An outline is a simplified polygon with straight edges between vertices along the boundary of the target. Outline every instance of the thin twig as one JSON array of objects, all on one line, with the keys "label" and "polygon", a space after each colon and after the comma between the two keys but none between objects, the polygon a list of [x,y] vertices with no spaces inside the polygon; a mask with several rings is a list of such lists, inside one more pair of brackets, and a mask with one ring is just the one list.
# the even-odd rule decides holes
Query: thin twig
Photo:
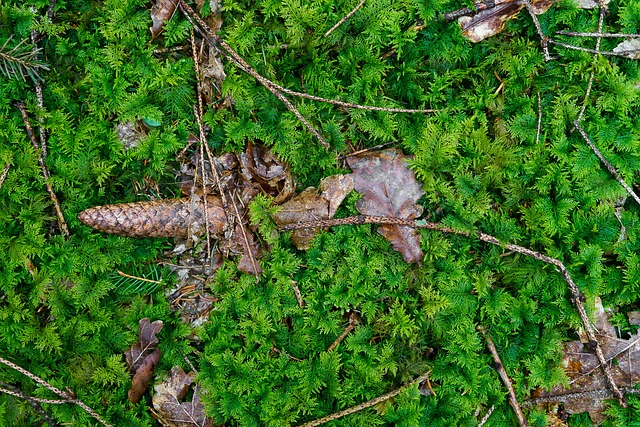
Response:
[{"label": "thin twig", "polygon": [[500,358],[494,343],[491,337],[483,326],[478,326],[478,329],[485,338],[489,350],[492,355],[495,365],[496,370],[497,370],[502,381],[508,390],[510,404],[514,410],[520,426],[523,427],[527,427],[528,425],[521,408],[511,381]]},{"label": "thin twig", "polygon": [[[599,56],[600,49],[602,37],[596,37],[596,42],[595,51],[592,68],[586,92],[583,100],[583,104],[577,119],[578,123],[582,121],[582,118],[587,107],[588,101],[592,88],[595,75],[597,68],[597,64]],[[599,5],[599,15],[598,28],[597,33],[602,33],[603,29],[604,18],[606,10],[604,6],[598,1]]]},{"label": "thin twig", "polygon": [[549,39],[548,43],[579,51],[609,56],[615,56],[628,58],[628,55],[634,54],[635,55],[640,51],[637,49],[633,49],[616,52],[608,51],[597,51],[594,49],[585,48],[572,45],[556,41]]},{"label": "thin twig", "polygon": [[457,230],[439,223],[424,221],[419,222],[397,218],[362,215],[352,217],[314,221],[285,225],[279,229],[284,230],[290,230],[308,228],[321,228],[342,225],[375,224],[385,224],[435,230],[445,233],[461,235],[468,237],[475,236],[480,240],[533,258],[555,266],[559,271],[567,283],[572,296],[572,300],[576,306],[588,338],[595,350],[596,355],[610,387],[622,407],[626,407],[626,403],[614,379],[610,368],[607,363],[583,304],[585,297],[579,290],[563,263],[559,260],[521,246],[509,243],[501,243],[496,237],[480,232],[473,233]]},{"label": "thin twig", "polygon": [[541,100],[540,93],[539,91],[537,95],[538,109],[538,119],[536,137],[536,147],[539,142],[540,134],[541,133],[542,115]]},{"label": "thin twig", "polygon": [[[526,407],[534,405],[549,403],[565,403],[574,400],[583,401],[586,399],[596,399],[601,400],[608,399],[615,397],[613,392],[608,389],[598,389],[582,392],[571,392],[563,394],[530,399],[523,402],[522,406]],[[632,387],[623,387],[619,390],[626,395],[629,394],[640,394],[640,390]]]},{"label": "thin twig", "polygon": [[296,282],[292,280],[292,285],[294,292],[295,295],[298,302],[299,307],[302,308],[303,308],[305,304],[303,299],[299,288]]},{"label": "thin twig", "polygon": [[482,427],[487,421],[490,416],[494,410],[495,409],[495,405],[492,405],[491,407],[479,422],[477,427]]},{"label": "thin twig", "polygon": [[327,352],[333,351],[344,339],[360,322],[358,316],[352,313],[349,319],[349,324],[342,333],[330,346],[327,350]]},{"label": "thin twig", "polygon": [[363,6],[366,0],[361,0],[361,2],[345,16],[327,31],[327,32],[322,36],[326,38],[328,35],[345,22],[360,8]]},{"label": "thin twig", "polygon": [[[50,402],[42,402],[47,399],[41,399],[32,397],[28,395],[18,388],[9,384],[0,381],[0,391],[7,394],[27,400],[32,407],[45,421],[49,426],[53,427],[57,427],[57,423],[51,419],[50,415],[43,409],[40,403],[52,403]],[[64,401],[54,401],[57,403],[67,403]]]},{"label": "thin twig", "polygon": [[0,188],[1,188],[8,174],[11,164],[8,162],[6,162],[6,164],[2,173],[0,176]]},{"label": "thin twig", "polygon": [[30,378],[39,384],[43,386],[64,399],[69,403],[73,403],[79,406],[91,415],[95,419],[106,427],[114,427],[104,420],[92,409],[80,400],[61,390],[53,386],[44,380],[34,374],[19,366],[1,357],[0,358],[0,363],[1,363],[17,371]]},{"label": "thin twig", "polygon": [[353,152],[344,155],[339,157],[339,159],[343,159],[349,157],[358,155],[367,152],[383,148],[390,145],[395,143],[397,141],[393,141],[381,144],[380,144],[373,147],[367,148]]},{"label": "thin twig", "polygon": [[117,274],[123,277],[129,278],[141,281],[157,284],[162,284],[162,281],[158,281],[141,277],[139,277],[127,274],[119,270],[116,270]]},{"label": "thin twig", "polygon": [[530,1],[531,0],[520,0],[517,2],[525,6],[531,17],[541,40],[541,45],[543,49],[543,53],[546,61],[550,61],[552,59],[549,53],[548,47],[549,37],[545,35],[542,29],[541,25]]},{"label": "thin twig", "polygon": [[17,103],[17,107],[20,111],[24,122],[27,133],[38,156],[38,159],[47,190],[53,203],[58,219],[59,226],[65,236],[69,238],[69,230],[61,210],[57,197],[50,184],[49,173],[43,158],[41,148],[36,140],[23,102]]},{"label": "thin twig", "polygon": [[237,194],[232,195],[232,202],[236,215],[237,220],[241,230],[245,252],[246,255],[249,256],[250,260],[257,282],[259,283],[259,271],[255,257],[253,253],[253,250],[250,244],[247,231],[245,227],[244,221],[240,215],[235,199],[237,198]]},{"label": "thin twig", "polygon": [[617,171],[609,161],[604,157],[591,140],[588,135],[585,131],[580,125],[578,120],[574,120],[574,124],[592,150],[600,160],[605,166],[613,177],[621,184],[628,194],[632,196],[636,202],[640,205],[640,198],[625,182]]},{"label": "thin twig", "polygon": [[396,396],[414,384],[418,384],[428,379],[431,370],[403,386],[383,395],[368,401],[341,411],[307,423],[300,426],[301,427],[315,427],[340,418],[345,416],[362,410],[376,405],[381,402],[388,400]]},{"label": "thin twig", "polygon": [[556,31],[556,34],[563,35],[578,37],[589,37],[612,38],[640,38],[640,34],[635,34],[613,33],[591,32],[580,32],[560,31]]}]

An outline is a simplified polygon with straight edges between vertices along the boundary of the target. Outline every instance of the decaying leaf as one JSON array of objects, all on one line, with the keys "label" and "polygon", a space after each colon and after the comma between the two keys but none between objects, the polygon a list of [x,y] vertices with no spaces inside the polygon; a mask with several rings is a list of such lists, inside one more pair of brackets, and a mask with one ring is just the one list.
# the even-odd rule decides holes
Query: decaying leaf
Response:
[{"label": "decaying leaf", "polygon": [[[282,209],[273,217],[278,226],[301,222],[332,218],[340,204],[346,196],[355,187],[351,175],[333,175],[322,180],[318,189],[312,187],[308,188],[287,202],[282,205]],[[319,229],[303,229],[294,231],[292,237],[292,243],[299,249],[310,249],[311,241],[319,231]]]},{"label": "decaying leaf", "polygon": [[132,380],[132,385],[128,392],[128,400],[133,404],[137,404],[141,399],[150,383],[161,354],[160,350],[156,349],[144,359],[140,366],[137,369]]},{"label": "decaying leaf", "polygon": [[156,335],[163,327],[163,322],[159,320],[152,322],[147,317],[139,320],[139,341],[128,350],[125,353],[126,362],[132,374],[139,368],[143,361],[154,349],[158,343],[158,339]]},{"label": "decaying leaf", "polygon": [[[422,213],[422,206],[415,204],[424,194],[421,186],[416,179],[415,175],[408,167],[405,155],[396,149],[388,149],[381,152],[348,158],[348,164],[353,171],[352,176],[355,190],[363,195],[362,199],[357,202],[356,207],[361,214],[365,215],[391,217],[409,220],[419,217]],[[422,257],[419,236],[415,228],[395,225],[380,225],[377,230],[392,244],[394,249],[402,254],[406,262],[419,264]]]},{"label": "decaying leaf", "polygon": [[152,25],[150,29],[152,35],[152,39],[155,39],[161,33],[164,22],[170,20],[175,12],[176,8],[178,4],[178,0],[157,0],[153,6],[150,13],[152,21]]},{"label": "decaying leaf", "polygon": [[[216,94],[221,94],[222,83],[226,77],[219,50],[215,46],[209,45],[208,48],[201,49],[200,54],[200,66],[202,81],[202,94],[206,103],[211,104],[214,100]],[[214,33],[219,31],[223,24],[222,13],[222,2],[217,0],[196,0],[197,12],[200,13],[207,2],[210,13],[203,19]]]},{"label": "decaying leaf", "polygon": [[[472,16],[463,16],[458,19],[463,35],[473,42],[478,42],[497,34],[504,28],[504,23],[515,17],[526,6],[522,3],[514,0],[497,0],[490,4],[478,3],[477,8],[478,12]],[[552,5],[554,0],[532,0],[531,4],[534,14],[541,14],[547,11]]]},{"label": "decaying leaf", "polygon": [[613,50],[613,52],[621,55],[628,58],[633,59],[640,59],[640,38],[635,38],[633,39],[629,39],[622,42],[616,46]]},{"label": "decaying leaf", "polygon": [[[594,351],[590,351],[588,340],[585,333],[579,333],[580,340],[565,343],[563,354],[563,364],[569,380],[569,387],[558,386],[549,391],[538,390],[534,393],[533,398],[548,397],[556,398],[564,404],[564,408],[567,413],[574,414],[588,412],[593,422],[598,423],[607,418],[603,412],[606,408],[605,399],[612,397],[605,393],[608,389],[608,384]],[[606,360],[610,362],[610,367],[616,384],[620,387],[634,387],[640,380],[640,333],[632,334],[627,340],[617,336],[616,330],[609,320],[610,316],[603,308],[601,302],[597,299],[594,325],[598,331],[597,338]],[[628,314],[630,324],[640,325],[640,317],[637,312]]]},{"label": "decaying leaf", "polygon": [[587,9],[592,9],[597,7],[600,5],[605,6],[611,1],[609,0],[575,0],[578,8]]},{"label": "decaying leaf", "polygon": [[250,142],[244,152],[240,154],[239,158],[241,165],[241,172],[245,181],[255,183],[264,194],[269,194],[274,197],[273,203],[280,204],[291,197],[295,190],[293,183],[293,179],[287,165],[274,156],[271,152],[263,147],[254,144]]},{"label": "decaying leaf", "polygon": [[193,397],[191,402],[183,402],[183,401],[196,374],[192,372],[188,374],[178,366],[174,366],[165,380],[155,385],[155,392],[152,400],[155,411],[155,415],[164,427],[209,427],[213,425],[213,421],[205,416],[203,404],[200,401],[200,390],[196,383],[193,388]]}]

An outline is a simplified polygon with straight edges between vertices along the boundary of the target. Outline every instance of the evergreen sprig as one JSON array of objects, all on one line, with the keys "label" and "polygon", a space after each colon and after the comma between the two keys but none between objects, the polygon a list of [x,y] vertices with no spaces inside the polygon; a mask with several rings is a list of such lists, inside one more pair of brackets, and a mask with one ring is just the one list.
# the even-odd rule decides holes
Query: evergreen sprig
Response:
[{"label": "evergreen sprig", "polygon": [[38,59],[41,50],[28,43],[28,39],[24,39],[16,45],[10,48],[9,45],[12,38],[10,36],[0,48],[0,70],[7,78],[17,78],[18,76],[25,82],[27,76],[31,78],[34,83],[38,83],[42,78],[39,73],[44,70],[49,70],[48,64]]}]

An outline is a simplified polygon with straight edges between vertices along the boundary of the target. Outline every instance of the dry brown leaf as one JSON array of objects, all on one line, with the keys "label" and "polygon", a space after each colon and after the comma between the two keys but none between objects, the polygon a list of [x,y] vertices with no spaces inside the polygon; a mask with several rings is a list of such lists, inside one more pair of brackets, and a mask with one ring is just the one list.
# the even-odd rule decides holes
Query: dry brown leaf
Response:
[{"label": "dry brown leaf", "polygon": [[[333,175],[322,180],[318,189],[312,187],[308,188],[282,205],[282,209],[274,217],[275,222],[280,226],[294,223],[327,219],[332,218],[340,204],[346,196],[354,187],[353,180],[350,175]],[[305,250],[311,248],[311,242],[320,229],[302,229],[293,231],[292,242],[298,249]]]},{"label": "dry brown leaf", "polygon": [[158,339],[156,335],[163,327],[163,323],[160,319],[150,323],[150,318],[144,318],[139,320],[139,341],[128,350],[125,353],[126,362],[130,369],[130,373],[134,374],[143,362],[143,361],[154,349],[158,343]]},{"label": "dry brown leaf", "polygon": [[178,4],[178,0],[157,0],[151,9],[150,14],[152,21],[152,25],[150,29],[152,35],[152,39],[155,39],[161,33],[164,22],[170,20],[175,12],[176,8]]},{"label": "dry brown leaf", "polygon": [[[389,149],[376,153],[367,153],[361,156],[351,157],[347,160],[350,167],[353,171],[351,175],[353,179],[355,190],[364,196],[356,203],[356,207],[360,213],[364,215],[390,217],[411,220],[419,217],[422,213],[422,207],[415,203],[425,194],[414,173],[408,168],[406,161],[407,156],[395,149]],[[392,244],[394,249],[402,254],[406,262],[419,264],[423,254],[420,247],[420,239],[416,229],[411,227],[388,225],[380,225],[377,230]]]},{"label": "dry brown leaf", "polygon": [[132,380],[132,385],[128,392],[128,400],[133,404],[137,404],[141,399],[149,385],[161,354],[160,350],[156,349],[144,359],[140,366],[138,367]]},{"label": "dry brown leaf", "polygon": [[295,190],[292,177],[288,166],[272,154],[270,150],[249,142],[246,151],[240,154],[239,158],[241,165],[241,173],[244,180],[248,183],[255,183],[263,193],[268,194],[274,197],[274,204],[280,204],[289,199],[293,194]]},{"label": "dry brown leaf", "polygon": [[616,46],[613,50],[613,52],[621,55],[627,58],[634,59],[640,59],[640,39],[636,38],[632,39],[626,40]]},{"label": "dry brown leaf", "polygon": [[[588,412],[593,422],[598,423],[604,420],[607,416],[602,412],[607,408],[604,399],[611,397],[599,392],[608,390],[608,384],[594,351],[590,351],[586,334],[579,332],[581,340],[564,343],[563,364],[570,383],[568,388],[561,386],[554,387],[550,392],[538,390],[534,393],[534,398],[545,397],[553,397],[563,402],[566,413],[575,414]],[[616,330],[609,320],[610,316],[603,308],[600,301],[596,298],[596,308],[594,325],[598,331],[596,335],[606,360],[610,361],[610,367],[616,384],[621,387],[632,387],[640,381],[640,333],[633,334],[628,339],[618,338],[616,334]],[[635,313],[629,313],[629,320],[631,324],[640,325],[640,316]],[[576,392],[581,395],[572,397]]]},{"label": "dry brown leaf", "polygon": [[[202,94],[206,104],[211,104],[221,93],[222,84],[226,76],[220,56],[220,53],[216,46],[209,45],[208,48],[201,49],[200,66],[202,80]],[[218,32],[223,24],[222,13],[222,2],[217,0],[196,0],[197,12],[201,13],[206,1],[208,2],[210,13],[204,20],[213,32]]]},{"label": "dry brown leaf", "polygon": [[[525,5],[514,0],[497,0],[490,6],[478,7],[478,12],[472,16],[463,16],[458,19],[463,35],[473,42],[478,42],[495,35],[502,31],[506,22],[518,15]],[[541,14],[547,11],[553,3],[554,0],[531,0],[532,8],[535,14]]]},{"label": "dry brown leaf", "polygon": [[210,427],[214,424],[211,419],[207,418],[204,412],[204,406],[200,401],[200,392],[197,383],[194,386],[193,398],[191,402],[182,402],[196,375],[192,372],[188,374],[178,366],[174,366],[171,370],[168,377],[163,381],[154,386],[155,393],[152,400],[156,416],[163,426],[168,427]]}]

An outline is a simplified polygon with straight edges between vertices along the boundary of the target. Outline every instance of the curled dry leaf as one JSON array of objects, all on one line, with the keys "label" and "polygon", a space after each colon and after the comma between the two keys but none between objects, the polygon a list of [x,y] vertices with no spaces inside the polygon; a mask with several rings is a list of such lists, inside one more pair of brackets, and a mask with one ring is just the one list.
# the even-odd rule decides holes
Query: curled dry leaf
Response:
[{"label": "curled dry leaf", "polygon": [[128,350],[125,353],[126,362],[130,370],[133,375],[140,366],[145,358],[151,353],[158,343],[158,339],[156,335],[163,327],[163,323],[160,319],[150,323],[149,318],[144,318],[139,320],[139,341]]},{"label": "curled dry leaf", "polygon": [[[557,386],[549,391],[538,390],[533,394],[532,398],[551,398],[555,401],[564,402],[564,408],[567,413],[574,414],[588,412],[593,422],[597,424],[606,418],[604,412],[606,408],[605,399],[612,397],[603,392],[608,389],[608,384],[595,354],[589,348],[589,344],[586,334],[579,334],[581,340],[564,343],[563,358],[563,365],[569,380],[569,387]],[[609,320],[610,316],[602,307],[601,302],[597,298],[594,324],[598,331],[597,338],[606,360],[610,362],[610,366],[614,379],[618,385],[632,387],[640,381],[640,333],[633,334],[627,339],[619,338],[614,327]],[[628,316],[630,324],[640,325],[640,316],[638,312],[630,312]]]},{"label": "curled dry leaf", "polygon": [[156,349],[143,360],[142,364],[138,367],[132,380],[132,385],[128,392],[128,400],[133,404],[137,404],[141,399],[150,383],[161,354],[160,350]]},{"label": "curled dry leaf", "polygon": [[155,385],[155,392],[152,400],[155,411],[155,415],[164,427],[209,427],[213,425],[212,419],[207,418],[204,412],[204,406],[200,401],[200,390],[196,383],[193,392],[193,397],[191,402],[183,402],[184,399],[196,375],[192,372],[188,374],[178,366],[174,366],[165,380]]},{"label": "curled dry leaf", "polygon": [[[353,172],[351,175],[353,179],[355,190],[364,196],[356,203],[356,207],[361,214],[365,215],[390,217],[411,220],[419,217],[422,213],[422,207],[415,203],[425,194],[413,173],[408,167],[406,161],[407,157],[397,149],[388,149],[383,151],[349,158],[348,163]],[[420,263],[422,256],[419,236],[415,228],[395,225],[380,225],[377,230],[392,244],[394,249],[402,254],[405,261],[409,263]]]},{"label": "curled dry leaf", "polygon": [[[351,175],[333,175],[322,180],[318,189],[311,187],[306,189],[301,193],[282,205],[282,209],[274,215],[275,222],[280,226],[300,222],[312,221],[332,218],[339,206],[346,196],[355,187]],[[292,242],[298,249],[310,249],[311,241],[319,231],[319,229],[304,229],[293,231]]]},{"label": "curled dry leaf", "polygon": [[293,195],[295,190],[292,177],[288,166],[272,154],[270,150],[254,144],[250,142],[244,152],[240,154],[239,158],[241,165],[241,173],[245,181],[256,184],[264,194],[268,194],[274,197],[274,204],[280,204],[287,200]]},{"label": "curled dry leaf", "polygon": [[177,6],[179,1],[177,0],[157,0],[151,9],[150,14],[152,21],[152,25],[150,29],[152,35],[152,39],[155,39],[161,33],[164,22],[170,20],[175,12]]},{"label": "curled dry leaf", "polygon": [[[478,4],[477,8],[478,12],[472,16],[463,16],[458,19],[463,35],[473,42],[478,42],[495,35],[502,31],[506,22],[516,16],[526,6],[522,3],[514,0],[497,0],[489,5],[482,3]],[[554,0],[531,0],[532,8],[535,14],[541,14],[547,11],[553,3]]]}]

